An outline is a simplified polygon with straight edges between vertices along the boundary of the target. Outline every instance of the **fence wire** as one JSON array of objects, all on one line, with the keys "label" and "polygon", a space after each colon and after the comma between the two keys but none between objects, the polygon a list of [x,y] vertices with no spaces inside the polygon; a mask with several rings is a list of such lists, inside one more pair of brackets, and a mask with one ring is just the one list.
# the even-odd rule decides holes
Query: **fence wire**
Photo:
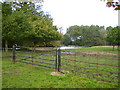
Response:
[{"label": "fence wire", "polygon": [[95,79],[99,81],[103,81],[111,83],[118,83],[118,74],[120,74],[120,72],[117,70],[119,69],[118,62],[118,56],[116,55],[105,55],[91,54],[87,54],[79,52],[61,52],[61,70],[66,70],[74,74],[74,75],[78,75],[82,77],[86,77],[91,79]]},{"label": "fence wire", "polygon": [[15,54],[15,61],[20,62],[21,62],[34,65],[45,67],[53,69],[57,69],[59,72],[65,70],[63,71],[68,71],[74,74],[82,77],[86,77],[91,79],[95,79],[99,81],[103,81],[111,83],[119,83],[118,79],[118,75],[120,75],[119,68],[120,68],[118,64],[118,55],[114,54],[112,55],[108,53],[104,54],[89,53],[79,52],[64,52],[59,49],[53,48],[45,48],[27,47],[20,47],[20,49],[16,49],[15,52],[12,53]]},{"label": "fence wire", "polygon": [[[19,46],[20,49],[14,49],[16,50],[12,53],[14,54],[13,56],[14,59],[15,57],[15,63],[16,62],[21,62],[34,65],[45,67],[53,69],[57,68],[56,67],[56,49],[52,48],[44,48],[46,49],[42,48],[39,48],[39,51],[37,47],[37,50],[36,47],[21,47]],[[15,56],[14,58],[14,56],[15,55]]]}]

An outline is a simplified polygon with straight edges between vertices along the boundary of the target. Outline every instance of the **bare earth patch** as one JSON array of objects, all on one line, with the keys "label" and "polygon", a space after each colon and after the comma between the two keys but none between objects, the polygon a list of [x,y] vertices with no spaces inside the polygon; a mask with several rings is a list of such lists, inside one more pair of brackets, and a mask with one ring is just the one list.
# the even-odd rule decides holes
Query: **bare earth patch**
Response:
[{"label": "bare earth patch", "polygon": [[58,76],[64,76],[66,75],[60,72],[52,72],[51,75]]},{"label": "bare earth patch", "polygon": [[94,54],[98,55],[102,55],[105,56],[103,55],[112,56],[118,56],[118,53],[114,53],[106,52],[97,52],[85,51],[86,52],[81,52],[82,54],[86,54],[93,55]]},{"label": "bare earth patch", "polygon": [[71,73],[69,71],[61,70],[62,73]]}]

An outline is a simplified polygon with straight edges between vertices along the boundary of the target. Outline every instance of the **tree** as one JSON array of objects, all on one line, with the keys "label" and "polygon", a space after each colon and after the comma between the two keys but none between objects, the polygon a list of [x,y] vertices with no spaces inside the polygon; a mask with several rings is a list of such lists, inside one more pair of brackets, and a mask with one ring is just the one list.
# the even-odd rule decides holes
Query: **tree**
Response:
[{"label": "tree", "polygon": [[70,36],[67,34],[66,33],[63,37],[62,44],[66,46],[73,44],[72,43]]},{"label": "tree", "polygon": [[[7,2],[2,2],[4,3],[0,3],[0,4],[2,7],[2,25],[3,29],[2,30],[4,30],[4,25],[5,27],[4,22],[5,20],[6,22],[7,18],[8,17],[12,14],[12,10],[11,3]],[[6,51],[8,51],[8,41],[6,39],[5,42]],[[2,31],[2,32],[3,32],[4,31]],[[3,45],[3,42],[2,43]]]},{"label": "tree", "polygon": [[59,40],[63,37],[62,36],[57,30],[56,26],[53,26],[52,23],[52,19],[47,16],[49,15],[46,15],[42,16],[34,16],[31,21],[31,23],[33,26],[33,33],[28,37],[31,42],[33,42],[34,45],[37,45],[39,43],[43,43],[44,41],[44,43],[47,47],[47,43],[53,41]]},{"label": "tree", "polygon": [[69,43],[70,42],[72,42],[72,45],[77,45],[88,46],[105,45],[105,33],[106,33],[104,28],[102,25],[101,27],[96,25],[95,27],[95,25],[87,26],[79,26],[75,25],[70,27],[67,29],[67,31],[66,36],[64,40],[64,44],[65,43],[69,42],[66,40],[70,39]]},{"label": "tree", "polygon": [[115,28],[111,27],[107,27],[108,32],[107,35],[107,41],[111,43],[113,47],[113,51],[114,50],[115,45],[118,45],[118,49],[119,51],[120,39],[120,35],[119,37],[120,32],[120,28],[118,27],[113,27]]},{"label": "tree", "polygon": [[100,28],[102,29],[99,29],[100,36],[101,42],[103,45],[107,45],[106,39],[107,35],[107,30],[103,27]]},{"label": "tree", "polygon": [[[6,41],[6,44],[8,41],[9,46],[10,45],[12,41],[12,44],[18,43],[16,44],[23,45],[24,45],[24,42],[28,42],[34,45],[35,45],[41,42],[42,43],[46,43],[46,44],[51,41],[60,40],[62,36],[57,30],[56,26],[53,26],[53,23],[52,18],[50,18],[48,14],[46,16],[42,11],[38,12],[37,11],[36,7],[35,9],[35,4],[30,2],[21,2],[17,3],[15,2],[13,3],[7,3],[6,7],[9,9],[10,7],[11,11],[11,14],[8,16],[4,17],[7,14],[6,9],[7,8],[3,8],[3,18],[4,16],[3,25],[3,41]],[[3,6],[4,7],[5,7],[4,3]],[[9,8],[7,7],[9,6]],[[7,46],[7,44],[5,45]]]},{"label": "tree", "polygon": [[[64,41],[67,45],[67,43],[74,45],[79,45],[81,44],[77,42],[79,42],[78,39],[80,38],[81,34],[80,26],[76,25],[72,26],[70,26],[67,30],[67,35],[66,33]],[[70,40],[70,41],[67,40],[71,39]]]},{"label": "tree", "polygon": [[8,41],[12,41],[14,45],[16,43],[21,44],[24,39],[25,41],[25,37],[26,39],[32,32],[32,26],[28,21],[26,15],[22,12],[15,11],[13,14],[8,17],[7,16],[5,21],[3,21],[3,32],[2,37],[3,35],[3,40],[5,40],[7,44]]}]

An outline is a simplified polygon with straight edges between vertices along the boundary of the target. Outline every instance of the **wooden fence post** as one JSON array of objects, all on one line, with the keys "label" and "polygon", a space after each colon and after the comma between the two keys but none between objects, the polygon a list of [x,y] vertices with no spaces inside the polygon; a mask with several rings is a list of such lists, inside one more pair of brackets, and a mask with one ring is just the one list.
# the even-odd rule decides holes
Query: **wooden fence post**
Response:
[{"label": "wooden fence post", "polygon": [[61,51],[59,47],[58,52],[58,72],[60,72],[61,62]]},{"label": "wooden fence post", "polygon": [[16,55],[15,50],[16,52],[16,47],[17,46],[13,45],[13,63],[15,64]]}]

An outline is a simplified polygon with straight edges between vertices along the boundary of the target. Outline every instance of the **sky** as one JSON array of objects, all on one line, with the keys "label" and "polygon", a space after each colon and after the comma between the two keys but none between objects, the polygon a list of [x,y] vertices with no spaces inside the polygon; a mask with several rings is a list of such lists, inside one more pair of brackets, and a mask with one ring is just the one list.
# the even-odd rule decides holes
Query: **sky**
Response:
[{"label": "sky", "polygon": [[62,31],[61,31],[64,35],[66,32],[67,28],[71,27],[69,26],[77,25],[81,26],[82,25],[96,25],[108,27],[108,26],[112,26],[114,27],[118,25],[118,11],[116,11],[112,8],[110,8],[106,7],[106,2],[99,0],[44,0],[43,6],[42,9],[44,12],[48,12],[50,14],[53,19],[53,24],[57,26],[58,28],[62,27]]}]

